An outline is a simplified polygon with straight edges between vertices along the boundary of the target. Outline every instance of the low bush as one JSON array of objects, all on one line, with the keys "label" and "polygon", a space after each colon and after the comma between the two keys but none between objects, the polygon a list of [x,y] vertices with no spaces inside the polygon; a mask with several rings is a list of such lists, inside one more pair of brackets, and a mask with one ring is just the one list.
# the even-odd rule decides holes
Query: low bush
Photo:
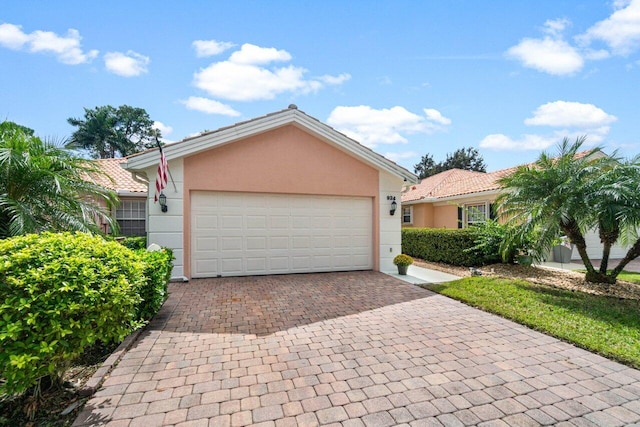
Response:
[{"label": "low bush", "polygon": [[[46,376],[58,377],[74,357],[82,353],[83,349],[98,340],[108,342],[122,339],[136,327],[136,313],[141,301],[140,293],[144,283],[145,264],[139,255],[115,242],[107,242],[103,238],[81,233],[44,233],[39,235],[29,235],[0,240],[0,349],[0,394],[17,394],[37,384],[39,379]],[[146,269],[151,270],[149,262]]]},{"label": "low bush", "polygon": [[466,250],[473,251],[481,255],[483,260],[482,263],[486,264],[503,262],[508,263],[513,263],[518,249],[515,243],[508,239],[510,228],[506,224],[502,224],[495,220],[490,219],[469,229],[473,230],[474,238],[474,246]]},{"label": "low bush", "polygon": [[168,295],[167,285],[171,277],[173,254],[171,249],[163,248],[162,250],[150,252],[143,250],[135,251],[139,256],[145,265],[144,270],[145,282],[141,288],[140,295],[142,299],[138,306],[136,313],[136,319],[142,321],[148,320],[156,314],[166,299]]},{"label": "low bush", "polygon": [[144,236],[133,236],[129,237],[126,237],[120,241],[121,244],[130,249],[137,250],[141,250],[146,249],[147,238]]},{"label": "low bush", "polygon": [[476,235],[474,230],[469,228],[461,229],[454,229],[404,228],[402,231],[402,252],[411,256],[434,262],[441,262],[453,265],[464,266],[478,266],[484,264],[485,259],[481,251],[472,249],[476,244]]}]

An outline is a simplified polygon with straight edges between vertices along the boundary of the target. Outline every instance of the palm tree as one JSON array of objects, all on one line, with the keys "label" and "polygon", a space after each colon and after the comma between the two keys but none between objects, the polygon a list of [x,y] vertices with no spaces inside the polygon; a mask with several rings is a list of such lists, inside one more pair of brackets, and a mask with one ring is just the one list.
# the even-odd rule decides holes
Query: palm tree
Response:
[{"label": "palm tree", "polygon": [[[89,177],[101,173],[92,162],[74,156],[67,150],[51,142],[46,142],[33,135],[33,131],[11,122],[0,122],[0,238],[46,230],[56,231],[73,230],[92,232],[100,232],[99,222],[103,222],[117,230],[117,222],[110,217],[110,209],[117,201],[116,194],[93,182]],[[100,206],[99,201],[103,201],[107,206]]]},{"label": "palm tree", "polygon": [[[581,137],[571,144],[566,137],[559,146],[559,153],[555,158],[543,153],[534,164],[519,167],[512,175],[502,178],[499,182],[504,190],[496,201],[501,218],[512,226],[507,240],[511,242],[526,241],[527,236],[535,236],[534,254],[538,259],[551,248],[555,239],[563,233],[575,246],[587,270],[586,277],[588,281],[604,283],[615,283],[617,276],[628,262],[640,255],[640,242],[635,231],[640,224],[640,196],[637,190],[640,184],[640,162],[638,158],[628,161],[624,161],[614,156],[604,156],[599,148],[581,152],[586,137]],[[603,253],[600,268],[596,270],[588,256],[584,233],[592,229],[597,229],[603,245]],[[607,272],[610,247],[621,238],[626,241],[635,241],[620,264],[612,272]]]}]

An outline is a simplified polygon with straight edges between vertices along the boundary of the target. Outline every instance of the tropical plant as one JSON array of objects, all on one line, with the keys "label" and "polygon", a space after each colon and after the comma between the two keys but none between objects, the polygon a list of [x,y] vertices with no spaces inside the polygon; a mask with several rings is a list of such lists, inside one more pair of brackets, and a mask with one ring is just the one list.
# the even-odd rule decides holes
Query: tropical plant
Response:
[{"label": "tropical plant", "polygon": [[[67,230],[90,231],[100,232],[98,221],[108,224],[113,229],[117,230],[117,222],[110,217],[110,208],[117,200],[116,194],[91,181],[89,176],[101,173],[94,163],[77,157],[53,142],[44,141],[33,135],[33,131],[11,122],[0,122],[0,238],[49,230],[54,231]],[[98,201],[103,201],[106,207],[101,207]]]},{"label": "tropical plant", "polygon": [[160,131],[153,127],[154,123],[144,108],[139,108],[123,105],[117,108],[107,105],[84,110],[85,114],[84,119],[68,118],[67,122],[78,129],[73,133],[68,148],[88,150],[94,158],[106,158],[123,157],[156,145],[156,138],[161,137]]},{"label": "tropical plant", "polygon": [[[523,241],[527,235],[535,236],[532,256],[539,258],[548,252],[559,235],[566,235],[575,246],[587,271],[585,276],[588,281],[604,283],[615,283],[617,276],[627,263],[640,255],[640,243],[636,230],[640,223],[640,194],[637,189],[640,185],[640,158],[625,160],[613,156],[605,156],[598,147],[585,151],[579,151],[587,138],[581,137],[571,144],[566,137],[558,147],[559,152],[556,158],[543,153],[534,164],[519,167],[515,172],[499,181],[504,190],[496,201],[502,219],[512,226],[507,239],[513,241]],[[602,261],[599,270],[595,269],[588,255],[584,234],[591,229],[597,229],[603,245]],[[608,263],[611,246],[619,240],[631,244],[625,257],[616,268],[608,272]]]},{"label": "tropical plant", "polygon": [[477,149],[470,147],[458,149],[452,153],[447,153],[446,160],[435,163],[431,154],[427,154],[422,157],[419,163],[414,166],[414,171],[420,180],[422,179],[453,168],[481,172],[486,172],[486,166],[482,157],[479,153]]}]

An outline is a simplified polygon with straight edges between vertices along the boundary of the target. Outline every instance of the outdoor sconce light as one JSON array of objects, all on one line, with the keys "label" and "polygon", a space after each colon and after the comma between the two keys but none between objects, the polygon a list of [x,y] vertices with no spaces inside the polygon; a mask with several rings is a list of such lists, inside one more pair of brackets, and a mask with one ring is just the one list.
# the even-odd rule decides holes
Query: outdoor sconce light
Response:
[{"label": "outdoor sconce light", "polygon": [[164,213],[166,213],[168,209],[167,204],[167,198],[166,196],[162,191],[158,197],[158,200],[161,207],[161,211]]},{"label": "outdoor sconce light", "polygon": [[395,214],[397,207],[397,203],[394,198],[391,204],[390,213],[391,217],[392,216]]}]

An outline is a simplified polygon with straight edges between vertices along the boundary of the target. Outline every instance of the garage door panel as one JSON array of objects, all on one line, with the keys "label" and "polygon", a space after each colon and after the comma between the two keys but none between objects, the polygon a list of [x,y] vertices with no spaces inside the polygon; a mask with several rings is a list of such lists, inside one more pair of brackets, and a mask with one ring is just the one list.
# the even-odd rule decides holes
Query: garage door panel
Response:
[{"label": "garage door panel", "polygon": [[269,194],[194,192],[191,196],[192,210],[192,277],[201,277],[269,274],[364,269],[371,269],[373,265],[372,234],[372,200],[368,198],[357,198],[318,196],[298,196]]},{"label": "garage door panel", "polygon": [[208,238],[203,238],[196,239],[195,244],[195,250],[199,252],[202,251],[208,252],[211,251],[218,251],[218,239],[214,237]]}]

